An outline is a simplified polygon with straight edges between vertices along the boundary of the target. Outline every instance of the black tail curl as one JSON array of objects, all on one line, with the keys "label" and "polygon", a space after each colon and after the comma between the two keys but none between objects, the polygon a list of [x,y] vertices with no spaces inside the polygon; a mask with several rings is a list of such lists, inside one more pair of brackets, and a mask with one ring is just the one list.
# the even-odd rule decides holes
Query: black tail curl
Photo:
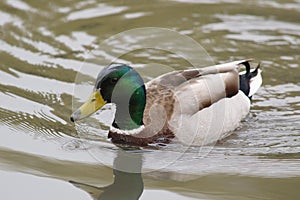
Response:
[{"label": "black tail curl", "polygon": [[255,77],[258,73],[258,69],[260,68],[260,62],[257,66],[255,70],[251,72],[250,70],[251,68],[249,62],[250,61],[246,61],[242,63],[241,64],[245,66],[246,70],[246,73],[244,74],[239,75],[239,89],[247,96],[251,99],[251,96],[249,96],[250,88],[250,82],[251,78]]}]

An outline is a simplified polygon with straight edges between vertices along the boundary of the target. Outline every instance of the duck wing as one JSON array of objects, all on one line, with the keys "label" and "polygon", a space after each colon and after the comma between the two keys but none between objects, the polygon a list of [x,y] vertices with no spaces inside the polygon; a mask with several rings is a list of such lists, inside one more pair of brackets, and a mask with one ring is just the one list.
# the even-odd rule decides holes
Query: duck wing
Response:
[{"label": "duck wing", "polygon": [[221,99],[227,97],[231,97],[238,93],[239,87],[239,70],[242,64],[248,63],[250,60],[243,60],[217,65],[204,68],[198,68],[171,72],[160,76],[152,80],[146,84],[147,92],[147,100],[146,111],[154,104],[161,104],[165,109],[169,119],[173,111],[174,103],[183,102],[187,105],[184,106],[182,111],[188,113],[194,113],[206,107],[207,107]]},{"label": "duck wing", "polygon": [[[182,142],[189,145],[205,145],[213,143],[225,137],[240,125],[240,121],[247,115],[250,109],[250,92],[246,93],[240,86],[241,83],[250,87],[251,91],[251,84],[253,84],[253,79],[259,77],[259,65],[254,71],[250,71],[248,60],[243,60],[200,69],[198,74],[194,76],[191,70],[184,71],[181,73],[187,77],[192,77],[186,81],[177,86],[174,95],[174,103],[173,112],[168,124],[170,128],[177,138]],[[242,66],[246,66],[246,72],[239,75],[239,71]]]}]

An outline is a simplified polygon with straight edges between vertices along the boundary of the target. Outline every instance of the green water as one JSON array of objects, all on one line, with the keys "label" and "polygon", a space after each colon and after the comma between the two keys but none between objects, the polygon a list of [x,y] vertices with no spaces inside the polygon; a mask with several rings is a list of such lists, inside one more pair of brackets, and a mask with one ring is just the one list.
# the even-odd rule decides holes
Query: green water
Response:
[{"label": "green water", "polygon": [[[50,2],[46,1],[32,1],[9,0],[0,2],[0,183],[0,199],[138,199],[193,199],[298,199],[300,180],[300,27],[300,0],[254,1],[239,0],[137,1],[81,1],[75,0]],[[162,73],[176,69],[184,69],[190,67],[191,62],[174,53],[177,49],[185,51],[198,67],[253,57],[263,65],[263,85],[253,99],[251,111],[240,127],[229,137],[212,147],[192,147],[188,149],[180,144],[172,144],[156,150],[151,149],[133,153],[135,158],[128,158],[106,139],[106,135],[112,112],[110,107],[99,113],[100,124],[93,118],[85,124],[74,124],[70,122],[69,117],[75,107],[83,102],[92,89],[95,76],[106,63],[114,61],[125,62],[137,68],[146,81]],[[146,27],[164,28],[183,35],[179,39],[157,32],[136,31],[132,34],[122,35],[125,31],[135,30]],[[185,42],[184,36],[188,36],[204,48],[207,53],[197,55],[198,50]],[[111,170],[113,165],[126,171],[143,172],[141,173],[127,173]],[[150,38],[152,43],[144,43],[148,48],[143,48],[142,42]]]}]

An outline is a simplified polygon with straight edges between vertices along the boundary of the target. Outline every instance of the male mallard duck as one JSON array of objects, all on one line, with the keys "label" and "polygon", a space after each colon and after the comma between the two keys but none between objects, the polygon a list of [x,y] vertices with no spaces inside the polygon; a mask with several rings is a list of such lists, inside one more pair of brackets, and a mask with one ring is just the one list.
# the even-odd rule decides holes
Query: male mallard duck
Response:
[{"label": "male mallard duck", "polygon": [[[112,103],[116,105],[116,111],[114,120],[109,132],[108,137],[115,143],[141,146],[145,146],[155,143],[168,143],[171,139],[175,138],[184,143],[190,145],[203,145],[212,143],[227,136],[232,131],[238,127],[241,120],[246,116],[250,109],[250,101],[252,96],[258,89],[262,83],[261,72],[258,65],[254,70],[250,70],[250,60],[243,60],[197,69],[191,69],[171,72],[162,75],[150,81],[146,85],[138,73],[130,66],[123,64],[113,64],[104,68],[99,74],[96,81],[94,91],[86,102],[70,116],[72,122],[88,117],[108,103]],[[239,74],[239,69],[245,65],[246,71]]]}]

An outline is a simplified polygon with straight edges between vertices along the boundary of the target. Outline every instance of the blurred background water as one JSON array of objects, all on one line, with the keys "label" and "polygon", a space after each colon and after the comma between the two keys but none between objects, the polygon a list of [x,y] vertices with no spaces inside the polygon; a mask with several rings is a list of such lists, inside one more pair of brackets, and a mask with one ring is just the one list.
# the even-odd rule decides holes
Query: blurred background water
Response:
[{"label": "blurred background water", "polygon": [[[299,199],[300,171],[300,5],[300,0],[275,0],[261,1],[231,0],[117,1],[76,0],[60,1],[35,1],[5,0],[0,2],[0,178],[1,199],[121,199],[114,194],[120,193],[123,199],[135,199],[140,195],[140,199]],[[198,64],[200,67],[213,63],[222,63],[239,59],[252,58],[261,61],[263,68],[263,86],[254,97],[251,112],[239,128],[228,138],[219,142],[213,149],[207,148],[208,155],[204,156],[200,155],[199,148],[189,148],[183,157],[180,150],[186,148],[177,143],[157,150],[147,150],[143,152],[145,165],[156,171],[133,175],[109,168],[125,156],[105,138],[106,128],[78,136],[78,128],[69,121],[73,103],[82,103],[87,97],[74,93],[75,79],[83,90],[91,90],[93,86],[92,77],[95,71],[102,69],[101,58],[111,59],[113,55],[103,50],[101,43],[110,37],[124,31],[144,27],[159,27],[169,29],[190,37],[203,46],[212,59]],[[167,52],[147,49],[128,53],[122,56],[121,60],[145,70],[148,63],[158,63],[173,69],[184,69],[189,67],[187,62]],[[122,41],[116,44],[111,43],[116,53],[128,52],[128,47]],[[144,79],[150,79],[165,71],[158,68]],[[140,41],[143,37],[125,38],[129,44],[133,40]],[[108,116],[112,111],[108,108],[99,115]],[[173,159],[177,162],[172,164],[166,162]],[[137,161],[137,169],[143,170]],[[161,168],[163,160],[166,165]]]}]

